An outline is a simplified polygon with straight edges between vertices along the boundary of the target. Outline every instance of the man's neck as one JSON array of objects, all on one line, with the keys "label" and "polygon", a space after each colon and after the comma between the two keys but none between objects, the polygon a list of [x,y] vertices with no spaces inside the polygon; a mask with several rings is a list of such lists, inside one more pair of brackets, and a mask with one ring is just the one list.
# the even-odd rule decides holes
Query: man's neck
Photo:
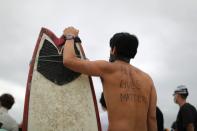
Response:
[{"label": "man's neck", "polygon": [[186,102],[186,100],[185,100],[181,102],[180,101],[179,106],[182,107]]},{"label": "man's neck", "polygon": [[116,57],[116,60],[118,60],[128,63],[130,63],[130,59],[129,58],[121,57]]},{"label": "man's neck", "polygon": [[130,63],[130,58],[123,57],[119,56],[115,56],[114,54],[110,54],[110,59],[109,60],[110,62],[114,62],[118,60],[123,61],[127,63]]}]

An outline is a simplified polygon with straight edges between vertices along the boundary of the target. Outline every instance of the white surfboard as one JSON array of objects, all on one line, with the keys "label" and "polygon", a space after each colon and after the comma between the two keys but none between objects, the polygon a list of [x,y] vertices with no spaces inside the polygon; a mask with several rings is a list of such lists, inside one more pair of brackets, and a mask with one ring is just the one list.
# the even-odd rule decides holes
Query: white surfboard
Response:
[{"label": "white surfboard", "polygon": [[[45,28],[42,28],[35,48],[30,66],[29,76],[27,83],[23,122],[22,125],[22,131],[101,131],[99,116],[94,90],[91,78],[89,76],[72,71],[64,67],[62,59],[63,51],[64,46],[62,45],[64,42],[63,38],[58,38],[49,30]],[[79,40],[75,45],[75,51],[78,57],[82,59],[86,58]]]}]

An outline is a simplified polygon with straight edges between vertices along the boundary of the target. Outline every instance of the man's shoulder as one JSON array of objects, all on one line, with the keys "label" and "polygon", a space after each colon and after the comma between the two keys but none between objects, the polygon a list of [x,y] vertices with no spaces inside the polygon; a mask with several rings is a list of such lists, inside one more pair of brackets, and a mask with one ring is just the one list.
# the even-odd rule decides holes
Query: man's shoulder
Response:
[{"label": "man's shoulder", "polygon": [[134,69],[140,76],[149,81],[152,82],[152,79],[150,75],[144,71],[134,66],[132,66]]},{"label": "man's shoulder", "polygon": [[189,103],[185,103],[181,108],[181,109],[190,108],[194,106]]},{"label": "man's shoulder", "polygon": [[109,62],[105,60],[97,60],[95,61],[94,61],[96,65],[103,69],[103,70],[108,71],[114,71],[112,70],[117,69],[115,68],[116,66],[115,67],[114,63]]},{"label": "man's shoulder", "polygon": [[105,64],[103,65],[109,65],[111,63],[105,60],[95,60],[97,61],[92,61],[95,62],[99,64],[103,64],[101,65]]},{"label": "man's shoulder", "polygon": [[181,108],[180,110],[184,110],[182,111],[189,110],[193,110],[191,111],[197,112],[195,106],[193,106],[193,105],[189,103],[185,103]]},{"label": "man's shoulder", "polygon": [[6,121],[10,123],[16,123],[17,125],[17,123],[8,113],[4,113],[0,116],[0,120],[3,119],[1,120]]}]

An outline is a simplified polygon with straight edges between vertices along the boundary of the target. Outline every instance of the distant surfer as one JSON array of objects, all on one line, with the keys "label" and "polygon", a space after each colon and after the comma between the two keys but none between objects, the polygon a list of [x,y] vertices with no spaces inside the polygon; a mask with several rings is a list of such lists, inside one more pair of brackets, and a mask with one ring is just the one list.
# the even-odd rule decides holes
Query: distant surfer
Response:
[{"label": "distant surfer", "polygon": [[137,37],[128,33],[117,33],[111,38],[110,43],[111,50],[110,53],[110,62],[102,60],[94,61],[83,60],[76,57],[74,49],[74,40],[78,35],[79,31],[73,27],[69,27],[64,30],[64,35],[66,40],[64,49],[63,60],[64,65],[69,68],[77,72],[78,72],[93,76],[100,76],[103,81],[103,87],[104,95],[106,102],[108,113],[109,124],[108,131],[157,131],[156,110],[156,91],[152,80],[150,76],[139,69],[130,64],[130,59],[135,57],[136,53],[137,53],[138,43]]},{"label": "distant surfer", "polygon": [[8,110],[10,110],[15,102],[13,96],[9,94],[2,94],[0,97],[0,126],[1,126],[0,128],[4,129],[8,131],[18,131],[19,126],[18,125],[16,121],[8,114]]}]

